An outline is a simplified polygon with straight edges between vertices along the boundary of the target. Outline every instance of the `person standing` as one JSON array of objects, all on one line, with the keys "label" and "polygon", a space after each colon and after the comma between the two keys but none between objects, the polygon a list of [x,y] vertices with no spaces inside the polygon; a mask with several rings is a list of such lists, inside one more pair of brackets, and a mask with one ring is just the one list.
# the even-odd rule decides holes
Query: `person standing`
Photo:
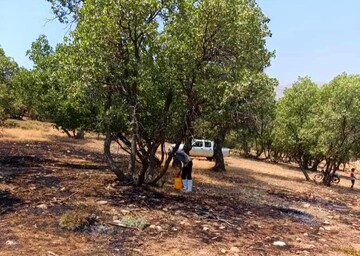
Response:
[{"label": "person standing", "polygon": [[351,189],[353,189],[355,182],[356,179],[355,174],[355,168],[353,168],[351,169],[350,178],[351,182],[352,186],[351,184]]},{"label": "person standing", "polygon": [[188,154],[187,154],[182,150],[178,151],[177,150],[174,154],[174,157],[182,163],[181,177],[182,179],[183,186],[182,191],[185,192],[192,192],[193,183],[192,178],[192,164],[193,166],[192,160]]}]

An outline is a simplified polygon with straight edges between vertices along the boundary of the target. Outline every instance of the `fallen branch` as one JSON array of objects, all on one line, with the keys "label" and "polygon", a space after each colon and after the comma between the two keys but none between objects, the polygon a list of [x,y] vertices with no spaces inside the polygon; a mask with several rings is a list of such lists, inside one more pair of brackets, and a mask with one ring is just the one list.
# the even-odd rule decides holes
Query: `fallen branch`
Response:
[{"label": "fallen branch", "polygon": [[59,255],[55,253],[50,251],[47,251],[48,254],[53,256],[57,256]]},{"label": "fallen branch", "polygon": [[58,203],[62,203],[67,200],[69,199],[74,195],[78,193],[79,192],[75,192],[73,193],[67,197],[62,199],[57,200],[54,202]]},{"label": "fallen branch", "polygon": [[108,222],[107,224],[115,226],[120,226],[121,227],[133,229],[140,230],[142,230],[136,227],[128,226],[124,224],[119,222],[113,223]]}]

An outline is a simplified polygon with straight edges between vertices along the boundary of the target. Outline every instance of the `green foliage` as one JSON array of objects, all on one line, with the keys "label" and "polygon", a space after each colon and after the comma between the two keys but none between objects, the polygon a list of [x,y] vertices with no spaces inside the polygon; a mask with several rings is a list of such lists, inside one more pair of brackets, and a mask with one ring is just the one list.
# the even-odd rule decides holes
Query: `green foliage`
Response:
[{"label": "green foliage", "polygon": [[18,70],[18,66],[16,62],[11,58],[6,56],[4,50],[0,47],[0,120],[3,120],[9,116],[17,116],[17,111],[19,107],[19,103],[16,96],[17,94],[17,89],[14,85],[12,81]]},{"label": "green foliage", "polygon": [[96,215],[85,210],[81,209],[77,209],[75,210],[71,210],[64,213],[61,217],[59,223],[60,227],[64,228],[71,231],[80,231],[91,226],[92,225],[96,222]]},{"label": "green foliage", "polygon": [[277,151],[283,152],[296,161],[301,165],[306,165],[308,160],[308,156],[311,152],[317,146],[316,141],[316,137],[309,136],[309,129],[311,126],[312,119],[317,112],[318,92],[319,90],[316,84],[308,77],[298,78],[298,81],[294,83],[292,87],[285,90],[284,95],[277,104],[276,109],[276,117],[274,123],[273,137],[274,141],[273,149]]},{"label": "green foliage", "polygon": [[351,75],[343,74],[336,77],[327,84],[322,87],[321,92],[321,100],[318,110],[319,112],[313,123],[318,125],[314,126],[313,133],[318,139],[318,153],[325,155],[327,158],[340,163],[348,161],[353,158],[356,159],[360,156],[360,145],[359,143],[360,135],[359,131],[360,123],[359,109],[360,105],[360,75]]}]

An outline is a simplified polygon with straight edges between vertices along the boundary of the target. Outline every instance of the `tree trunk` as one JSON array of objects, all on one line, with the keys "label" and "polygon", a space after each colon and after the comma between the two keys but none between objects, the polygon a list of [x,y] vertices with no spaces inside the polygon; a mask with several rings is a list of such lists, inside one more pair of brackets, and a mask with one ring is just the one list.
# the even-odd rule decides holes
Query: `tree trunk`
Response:
[{"label": "tree trunk", "polygon": [[331,172],[334,167],[335,163],[333,161],[329,161],[327,164],[326,170],[324,174],[323,184],[327,186],[331,186],[331,182],[332,178]]},{"label": "tree trunk", "polygon": [[300,168],[304,175],[307,181],[310,181],[310,178],[307,172],[307,170],[302,167],[300,167]]},{"label": "tree trunk", "polygon": [[134,104],[132,112],[132,128],[131,132],[132,136],[131,137],[130,156],[128,168],[128,171],[129,175],[133,176],[135,172],[136,163],[137,147],[137,125],[136,108],[135,104]]},{"label": "tree trunk", "polygon": [[143,184],[145,179],[145,175],[147,171],[149,166],[148,162],[142,161],[142,169],[138,177],[136,184],[136,186],[141,186]]},{"label": "tree trunk", "polygon": [[218,133],[215,139],[214,140],[214,152],[215,166],[211,169],[212,171],[221,172],[226,171],[224,160],[223,156],[222,149],[226,134],[227,130],[228,129],[222,128]]},{"label": "tree trunk", "polygon": [[173,157],[173,156],[174,155],[170,154],[165,162],[165,164],[161,171],[160,171],[159,175],[152,180],[147,183],[152,186],[156,186],[157,182],[164,176],[167,171],[171,161]]},{"label": "tree trunk", "polygon": [[114,172],[120,182],[125,182],[129,181],[126,177],[124,173],[117,167],[112,157],[110,148],[112,140],[111,134],[108,130],[106,133],[104,144],[104,155],[107,162],[110,168],[110,170]]},{"label": "tree trunk", "polygon": [[66,129],[62,129],[66,135],[70,138],[72,138],[72,136],[68,130]]},{"label": "tree trunk", "polygon": [[82,140],[85,138],[85,132],[81,130],[80,130],[76,132],[75,139]]},{"label": "tree trunk", "polygon": [[318,165],[320,164],[321,160],[319,159],[315,159],[312,165],[311,170],[313,171],[317,171]]}]

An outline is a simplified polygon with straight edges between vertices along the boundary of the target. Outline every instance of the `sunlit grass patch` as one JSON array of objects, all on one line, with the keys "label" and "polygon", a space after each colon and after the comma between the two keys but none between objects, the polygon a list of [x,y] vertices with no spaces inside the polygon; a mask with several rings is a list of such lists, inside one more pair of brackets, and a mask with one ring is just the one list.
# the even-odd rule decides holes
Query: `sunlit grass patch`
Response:
[{"label": "sunlit grass patch", "polygon": [[141,216],[137,216],[129,214],[128,214],[120,218],[122,219],[115,222],[117,222],[116,224],[120,226],[124,226],[126,227],[139,229],[141,230],[145,228],[148,224],[146,217]]},{"label": "sunlit grass patch", "polygon": [[5,121],[4,122],[4,126],[7,128],[18,128],[28,130],[38,130],[47,131],[51,129],[53,129],[53,124],[48,122],[44,122],[32,120],[23,120],[9,119]]},{"label": "sunlit grass patch", "polygon": [[347,255],[352,256],[360,256],[360,251],[355,249],[356,248],[351,247],[349,248],[341,248],[340,251]]}]

